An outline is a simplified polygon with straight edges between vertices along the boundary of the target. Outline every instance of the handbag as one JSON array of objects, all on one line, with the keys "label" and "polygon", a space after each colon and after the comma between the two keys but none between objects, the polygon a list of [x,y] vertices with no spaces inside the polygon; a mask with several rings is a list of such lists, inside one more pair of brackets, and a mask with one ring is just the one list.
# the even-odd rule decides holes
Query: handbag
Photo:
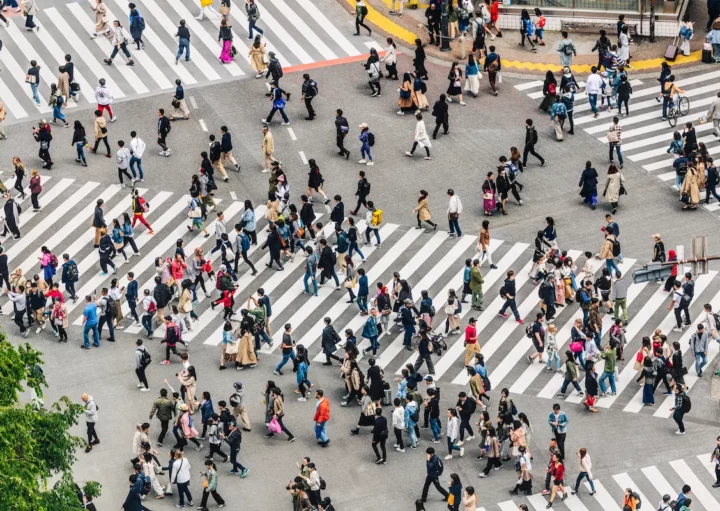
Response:
[{"label": "handbag", "polygon": [[582,352],[583,348],[582,343],[579,341],[574,341],[569,344],[569,348],[573,353],[577,353]]},{"label": "handbag", "polygon": [[347,278],[344,284],[345,288],[349,289],[353,289],[355,287],[356,283],[354,276],[353,278]]},{"label": "handbag", "polygon": [[188,212],[188,218],[194,219],[195,218],[200,218],[202,215],[201,209],[198,207],[194,208],[196,209],[190,209]]},{"label": "handbag", "polygon": [[688,204],[690,202],[690,198],[688,194],[686,193],[682,193],[681,195],[681,199],[680,199],[684,204]]},{"label": "handbag", "polygon": [[624,184],[621,183],[619,193],[621,195],[627,195],[627,192],[625,186],[624,188]]},{"label": "handbag", "polygon": [[501,72],[497,72],[496,76],[496,80],[498,84],[501,84],[503,81],[502,74]]},{"label": "handbag", "polygon": [[608,131],[607,135],[607,139],[609,143],[617,143],[619,139],[617,132],[613,129],[612,129]]},{"label": "handbag", "polygon": [[282,98],[280,98],[273,102],[273,108],[278,109],[284,109],[284,108],[286,105],[286,103],[284,99]]},{"label": "handbag", "polygon": [[182,312],[186,313],[190,313],[192,310],[192,305],[190,301],[189,300],[183,305],[182,310]]},{"label": "handbag", "polygon": [[29,74],[27,74],[25,78],[25,81],[26,83],[35,84],[37,83],[37,76]]}]

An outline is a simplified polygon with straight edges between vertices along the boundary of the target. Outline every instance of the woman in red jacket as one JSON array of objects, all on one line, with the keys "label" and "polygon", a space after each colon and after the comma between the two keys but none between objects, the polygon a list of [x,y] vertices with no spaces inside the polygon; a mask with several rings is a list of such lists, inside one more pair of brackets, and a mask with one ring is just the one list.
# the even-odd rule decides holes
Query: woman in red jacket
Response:
[{"label": "woman in red jacket", "polygon": [[560,453],[557,452],[553,454],[553,459],[555,466],[552,473],[553,477],[553,485],[550,500],[545,508],[551,508],[554,500],[559,491],[561,495],[561,500],[565,500],[564,478],[565,474],[565,468],[563,463],[563,459]]},{"label": "woman in red jacket", "polygon": [[498,27],[499,11],[499,0],[493,0],[490,10],[491,23],[491,27],[495,29],[497,33],[497,37],[502,37],[502,35],[499,25]]}]

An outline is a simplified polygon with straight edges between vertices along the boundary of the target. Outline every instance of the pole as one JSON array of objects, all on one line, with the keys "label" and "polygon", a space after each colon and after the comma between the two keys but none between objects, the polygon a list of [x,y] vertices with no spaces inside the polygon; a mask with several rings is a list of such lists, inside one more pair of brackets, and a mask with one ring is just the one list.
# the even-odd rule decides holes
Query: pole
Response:
[{"label": "pole", "polygon": [[449,41],[448,12],[448,0],[442,0],[441,15],[441,45],[440,52],[451,52]]},{"label": "pole", "polygon": [[650,33],[649,38],[649,42],[655,42],[655,0],[650,0],[650,12],[649,27]]}]

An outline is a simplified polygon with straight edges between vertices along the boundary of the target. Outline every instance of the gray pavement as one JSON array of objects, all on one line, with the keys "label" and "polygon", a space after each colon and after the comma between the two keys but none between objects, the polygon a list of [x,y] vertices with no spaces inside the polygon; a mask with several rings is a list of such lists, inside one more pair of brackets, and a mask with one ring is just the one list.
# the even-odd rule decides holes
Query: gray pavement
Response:
[{"label": "gray pavement", "polygon": [[[585,160],[591,159],[602,176],[607,147],[580,128],[562,144],[553,141],[552,127],[535,108],[537,102],[513,87],[523,81],[506,80],[497,99],[484,92],[466,106],[450,105],[451,134],[433,141],[432,161],[407,159],[415,123],[411,116],[396,116],[396,82],[383,81],[383,96],[371,99],[359,62],[310,71],[322,91],[314,103],[319,118],[308,123],[299,97],[300,73],[285,75],[283,86],[294,94],[288,108],[292,132],[274,122],[276,153],[289,177],[293,201],[304,191],[307,170],[300,153],[316,159],[326,180],[326,192],[341,194],[350,208],[358,170],[365,170],[372,184],[372,198],[383,211],[387,237],[364,266],[374,281],[387,282],[395,270],[412,285],[415,295],[427,288],[439,312],[434,328],[442,330],[442,304],[448,288],[460,288],[463,261],[475,253],[475,240],[482,220],[480,187],[485,175],[512,145],[522,148],[524,118],[535,118],[540,137],[538,150],[549,161],[545,169],[531,163],[519,179],[525,185],[522,208],[510,204],[508,216],[491,218],[497,272],[484,267],[486,312],[465,311],[463,327],[474,314],[483,327],[479,337],[493,384],[493,414],[501,388],[510,387],[519,410],[527,414],[534,427],[535,491],[541,490],[549,428],[546,424],[558,378],[528,366],[523,328],[495,317],[504,270],[514,268],[525,283],[519,287],[518,304],[526,320],[537,311],[537,289],[526,280],[533,236],[549,214],[556,219],[562,249],[598,252],[606,202],[593,211],[581,204],[576,185]],[[419,496],[424,476],[424,449],[431,444],[444,456],[446,443],[429,444],[429,430],[423,430],[419,448],[400,455],[391,450],[387,466],[374,466],[368,430],[355,437],[349,435],[360,409],[339,407],[343,391],[338,369],[312,363],[309,378],[331,398],[330,448],[318,449],[313,436],[313,402],[296,402],[294,373],[272,376],[279,354],[261,354],[258,367],[240,372],[217,372],[219,319],[204,301],[196,306],[202,328],[193,334],[188,353],[199,375],[198,391],[210,391],[214,402],[229,398],[234,380],[245,384],[253,432],[244,434],[241,461],[251,469],[247,480],[228,477],[221,463],[220,492],[232,508],[288,510],[291,501],[282,488],[296,473],[294,462],[310,455],[326,481],[336,509],[367,509],[371,505],[411,510]],[[140,287],[153,276],[152,257],[169,254],[186,213],[172,207],[182,202],[209,135],[228,125],[242,171],[230,174],[230,185],[218,182],[222,208],[250,197],[257,206],[264,203],[267,175],[262,173],[260,119],[269,109],[263,82],[250,79],[188,89],[196,104],[189,121],[176,122],[168,140],[174,154],[168,159],[155,154],[155,109],[170,102],[163,96],[140,98],[118,105],[118,122],[109,126],[111,144],[134,129],[149,143],[145,162],[147,198],[165,191],[166,200],[152,209],[149,222],[166,221],[152,238],[138,230],[142,256],[119,268],[119,274],[138,267]],[[693,379],[687,437],[678,436],[660,391],[653,409],[637,407],[637,386],[632,369],[621,368],[619,396],[600,401],[601,413],[588,415],[573,396],[563,405],[571,421],[567,447],[569,479],[578,473],[571,453],[585,446],[593,457],[593,473],[617,504],[628,476],[646,496],[648,509],[659,499],[662,482],[641,469],[655,466],[675,491],[693,476],[707,489],[693,509],[717,510],[711,475],[696,456],[711,452],[717,432],[717,403],[709,398],[710,378]],[[179,365],[159,366],[163,351],[157,339],[146,341],[154,360],[148,372],[152,392],[139,393],[134,374],[134,340],[140,334],[116,333],[118,342],[85,352],[78,349],[82,330],[72,325],[69,344],[58,344],[49,332],[31,333],[27,340],[45,352],[50,399],[90,392],[100,406],[99,445],[89,454],[80,453],[75,472],[78,480],[98,479],[105,487],[98,504],[104,509],[120,505],[125,494],[134,425],[144,421],[165,378],[176,388]],[[690,245],[691,236],[708,234],[711,254],[719,251],[713,233],[718,220],[712,211],[680,213],[675,192],[641,165],[630,160],[623,170],[629,192],[617,213],[627,270],[651,258],[652,233],[662,231],[667,248]],[[60,254],[86,231],[90,220],[79,212],[117,182],[113,163],[93,154],[88,169],[75,166],[70,130],[57,127],[52,149],[56,164],[41,199],[64,179],[73,180],[35,215],[29,212],[22,233],[33,239],[9,263],[33,268],[38,247],[62,228],[69,231],[54,250]],[[317,324],[330,314],[338,331],[361,327],[355,308],[345,304],[346,294],[323,287],[319,300],[299,296],[303,262],[298,258],[283,275],[266,270],[253,280],[245,274],[238,304],[259,286],[269,289],[274,304],[282,303],[272,320],[275,332],[287,321],[293,323],[295,339],[309,345],[312,358],[320,352]],[[506,490],[516,481],[510,462],[487,481],[478,480],[477,441],[472,440],[463,459],[446,461],[443,482],[456,471],[464,484],[475,486],[485,510],[510,509]],[[653,283],[637,287],[630,308],[632,337],[626,349],[628,367],[642,339],[659,326],[669,333],[667,300]],[[415,231],[412,211],[419,188],[430,191],[430,207],[442,230],[448,186],[457,190],[466,208],[460,222],[467,236],[460,240],[443,239],[436,233]],[[264,439],[262,392],[268,379],[274,380],[286,394],[286,424],[298,440]],[[462,389],[462,340],[449,337],[450,352],[436,360],[438,384],[443,390],[441,408],[451,406]],[[10,157],[16,152],[31,166],[39,165],[35,144],[28,135],[30,122],[8,125],[1,178],[7,183]],[[383,338],[380,362],[390,379],[410,354],[399,349],[398,327]],[[716,272],[700,278],[690,315],[697,317],[705,301],[720,307],[719,281]],[[357,125],[366,121],[376,135],[375,167],[358,166]],[[346,145],[353,153],[348,162],[336,155],[333,113],[340,106],[352,127]],[[606,502],[583,494],[580,502],[556,503],[557,509],[615,509]],[[89,242],[72,255],[77,260],[89,260],[78,289],[98,271]],[[431,103],[445,88],[445,68],[431,66],[428,86]],[[201,455],[189,449],[195,504],[199,504]],[[99,184],[60,216],[59,204],[72,199],[89,179]],[[128,207],[127,189],[116,192],[106,210]],[[558,328],[569,325],[577,306],[559,309]],[[90,125],[92,111],[83,105],[69,115]],[[13,341],[22,341],[8,316],[1,322]],[[171,509],[175,500],[155,502],[148,498],[149,509]],[[433,489],[428,509],[444,509]],[[266,256],[260,249],[251,257],[260,270]],[[688,334],[667,333],[686,344]],[[401,56],[400,71],[409,68],[408,58]],[[72,323],[80,316],[79,307],[69,314]],[[7,240],[2,244],[10,251],[16,242]],[[196,235],[181,235],[188,244]],[[159,457],[167,457],[168,441]],[[527,500],[514,496],[516,505]]]}]

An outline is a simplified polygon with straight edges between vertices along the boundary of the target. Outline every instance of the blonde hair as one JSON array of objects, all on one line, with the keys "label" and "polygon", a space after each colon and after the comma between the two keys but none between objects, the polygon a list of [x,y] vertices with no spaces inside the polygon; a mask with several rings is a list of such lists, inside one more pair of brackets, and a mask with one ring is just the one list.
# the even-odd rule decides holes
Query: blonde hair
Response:
[{"label": "blonde hair", "polygon": [[38,173],[37,169],[32,169],[31,173],[31,177],[32,175],[33,177],[38,175]]}]

